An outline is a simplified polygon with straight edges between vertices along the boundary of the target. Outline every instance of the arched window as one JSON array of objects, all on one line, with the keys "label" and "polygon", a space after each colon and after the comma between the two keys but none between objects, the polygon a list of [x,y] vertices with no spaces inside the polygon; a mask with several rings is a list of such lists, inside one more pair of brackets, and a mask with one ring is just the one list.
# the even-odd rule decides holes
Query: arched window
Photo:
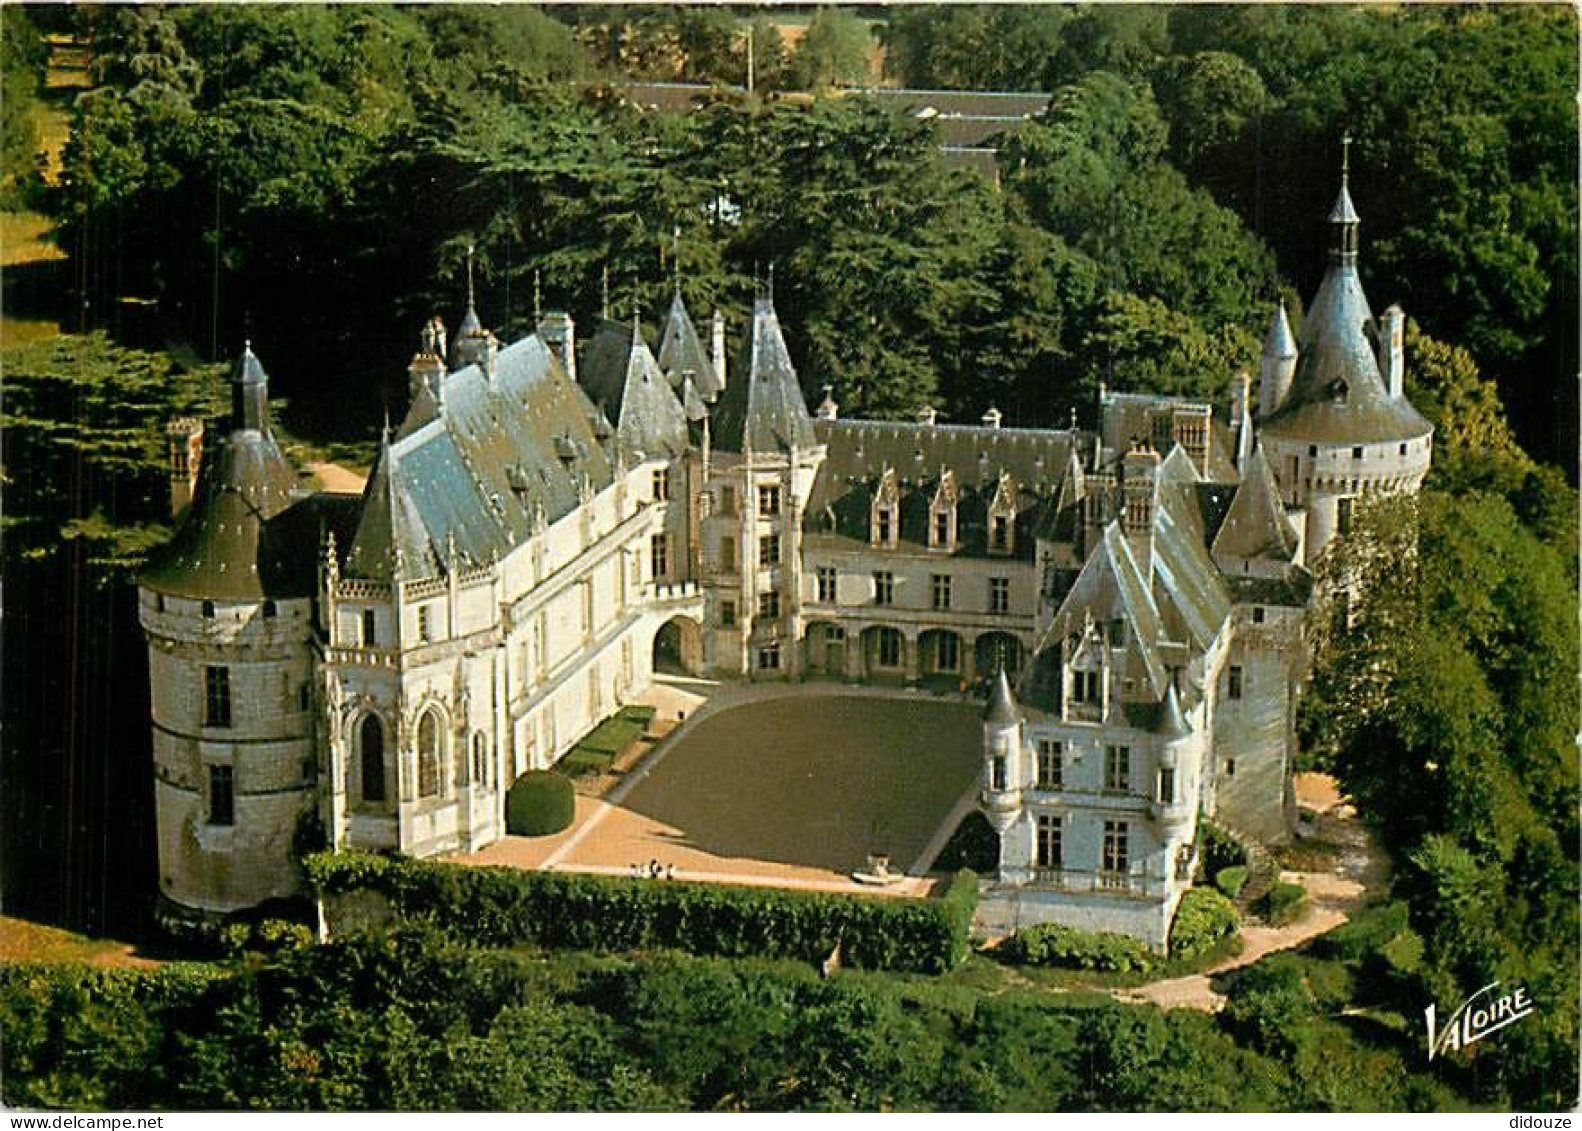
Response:
[{"label": "arched window", "polygon": [[472,746],[472,780],[475,785],[488,785],[488,743],[485,735],[481,730],[473,733]]},{"label": "arched window", "polygon": [[441,725],[435,711],[429,710],[424,713],[419,722],[417,732],[418,776],[419,796],[424,798],[437,796],[441,793],[442,743]]},{"label": "arched window", "polygon": [[358,728],[358,738],[360,750],[361,782],[362,799],[366,802],[380,803],[386,800],[383,726],[378,716],[370,714],[365,716]]}]

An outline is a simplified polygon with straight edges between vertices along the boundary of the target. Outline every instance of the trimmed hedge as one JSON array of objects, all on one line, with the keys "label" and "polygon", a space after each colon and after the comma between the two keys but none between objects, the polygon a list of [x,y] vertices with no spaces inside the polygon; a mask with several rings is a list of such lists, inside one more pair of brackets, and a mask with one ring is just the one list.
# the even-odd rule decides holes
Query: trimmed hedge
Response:
[{"label": "trimmed hedge", "polygon": [[1279,882],[1274,885],[1259,903],[1260,914],[1272,925],[1282,925],[1295,921],[1301,914],[1305,906],[1307,894],[1304,888],[1297,884],[1285,882]]},{"label": "trimmed hedge", "polygon": [[571,825],[575,812],[575,791],[570,779],[554,771],[526,771],[511,785],[506,798],[506,824],[508,834],[522,836],[543,836],[560,832]]},{"label": "trimmed hedge", "polygon": [[771,888],[466,866],[350,852],[317,854],[304,861],[310,879],[326,897],[373,893],[387,900],[398,919],[427,920],[457,940],[496,947],[530,943],[547,947],[618,951],[670,948],[701,955],[781,957],[819,963],[839,944],[843,962],[857,967],[938,974],[955,967],[967,954],[969,926],[977,901],[977,879],[970,871],[958,871],[941,898],[921,899],[792,891]]},{"label": "trimmed hedge", "polygon": [[1046,923],[1031,926],[1018,931],[998,948],[1003,958],[1016,964],[1117,972],[1146,971],[1154,965],[1155,957],[1141,940],[1117,933],[1087,932],[1058,924]]},{"label": "trimmed hedge", "polygon": [[1214,885],[1227,897],[1234,900],[1247,882],[1249,873],[1246,865],[1235,865],[1219,870],[1214,877]]},{"label": "trimmed hedge", "polygon": [[1169,935],[1169,951],[1173,958],[1193,957],[1207,952],[1235,933],[1240,918],[1233,904],[1220,892],[1206,888],[1192,888],[1184,893],[1177,907]]},{"label": "trimmed hedge", "polygon": [[604,720],[564,755],[555,768],[568,776],[580,776],[605,772],[618,755],[645,732],[655,716],[656,709],[647,705],[630,705]]}]

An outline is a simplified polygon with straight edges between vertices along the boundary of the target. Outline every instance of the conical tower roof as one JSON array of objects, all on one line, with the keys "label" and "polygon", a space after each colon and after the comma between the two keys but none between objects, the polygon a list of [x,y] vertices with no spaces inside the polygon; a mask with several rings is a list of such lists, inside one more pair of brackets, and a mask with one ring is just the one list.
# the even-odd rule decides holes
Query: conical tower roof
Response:
[{"label": "conical tower roof", "polygon": [[748,380],[729,383],[721,400],[714,430],[714,443],[719,450],[779,453],[795,448],[811,448],[818,443],[796,373],[771,299],[766,296],[756,299],[748,340]]},{"label": "conical tower roof", "polygon": [[699,395],[707,400],[716,399],[722,391],[718,376],[690,317],[678,286],[674,295],[663,331],[657,363],[673,387],[679,389],[685,376],[690,374]]},{"label": "conical tower roof", "polygon": [[168,595],[239,603],[310,595],[311,586],[304,587],[293,544],[275,531],[269,523],[294,504],[298,476],[275,443],[269,428],[266,371],[248,346],[242,354],[233,373],[230,430],[203,459],[193,501],[173,539],[153,555],[139,583]]},{"label": "conical tower roof", "polygon": [[1271,318],[1269,327],[1263,346],[1263,357],[1288,359],[1297,356],[1297,343],[1292,331],[1285,304],[1282,299]]},{"label": "conical tower roof", "polygon": [[1173,741],[1186,737],[1191,733],[1184,717],[1174,683],[1170,683],[1161,710],[1160,717],[1155,732],[1167,741]]},{"label": "conical tower roof", "polygon": [[1260,444],[1254,450],[1224,518],[1214,539],[1211,552],[1215,559],[1249,559],[1265,557],[1289,561],[1297,543],[1297,535],[1282,504],[1276,479]]},{"label": "conical tower roof", "polygon": [[432,549],[431,541],[416,507],[401,488],[398,461],[386,432],[375,468],[366,485],[355,535],[346,556],[344,571],[346,576],[388,583],[400,578],[417,578],[433,576],[439,572],[437,559]]},{"label": "conical tower roof", "polygon": [[992,684],[988,701],[983,716],[985,722],[996,725],[1012,725],[1020,721],[1021,716],[1006,672],[1003,665],[999,670]]}]

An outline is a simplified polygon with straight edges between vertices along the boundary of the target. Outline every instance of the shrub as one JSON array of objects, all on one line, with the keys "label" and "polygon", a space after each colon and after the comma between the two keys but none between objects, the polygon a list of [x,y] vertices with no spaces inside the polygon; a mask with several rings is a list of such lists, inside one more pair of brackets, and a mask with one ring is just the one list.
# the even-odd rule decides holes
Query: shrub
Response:
[{"label": "shrub", "polygon": [[840,944],[844,963],[865,968],[939,974],[955,966],[966,954],[968,933],[978,894],[974,874],[959,871],[940,898],[921,899],[792,891],[768,888],[474,867],[342,851],[308,859],[309,876],[328,899],[332,928],[345,926],[337,910],[349,894],[360,900],[372,892],[388,902],[397,920],[430,921],[460,941],[483,946],[536,945],[608,951],[672,948],[703,955],[780,957],[818,963]]},{"label": "shrub", "polygon": [[506,802],[506,821],[508,833],[521,836],[541,836],[557,833],[569,827],[574,817],[575,795],[571,780],[554,771],[528,771],[519,777],[508,791]]},{"label": "shrub", "polygon": [[940,871],[967,868],[979,873],[993,873],[999,868],[1000,838],[983,814],[975,810],[962,819],[934,862],[933,868]]},{"label": "shrub", "polygon": [[1154,965],[1154,957],[1145,944],[1129,936],[1106,932],[1092,933],[1057,924],[1047,923],[1023,928],[1001,945],[1003,958],[1018,964],[1116,972],[1143,971]]},{"label": "shrub", "polygon": [[1237,839],[1206,820],[1200,820],[1198,827],[1201,866],[1206,876],[1215,876],[1224,868],[1248,864],[1249,857],[1246,849]]},{"label": "shrub", "polygon": [[1244,865],[1236,865],[1219,870],[1215,875],[1214,880],[1215,886],[1228,898],[1234,900],[1246,884],[1248,877],[1248,868]]},{"label": "shrub", "polygon": [[1208,952],[1236,931],[1239,919],[1236,909],[1223,894],[1208,888],[1193,888],[1184,893],[1177,907],[1169,938],[1169,947],[1172,957],[1194,957]]},{"label": "shrub", "polygon": [[1268,922],[1274,925],[1283,925],[1295,921],[1305,908],[1306,892],[1299,884],[1280,882],[1274,885],[1260,902],[1259,911]]}]

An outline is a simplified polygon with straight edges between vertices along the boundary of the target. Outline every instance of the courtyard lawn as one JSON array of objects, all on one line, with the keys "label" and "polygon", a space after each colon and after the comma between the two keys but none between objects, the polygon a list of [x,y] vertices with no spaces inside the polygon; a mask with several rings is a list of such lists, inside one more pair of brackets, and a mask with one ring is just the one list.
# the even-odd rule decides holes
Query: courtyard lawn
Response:
[{"label": "courtyard lawn", "polygon": [[748,703],[700,720],[559,862],[565,868],[618,868],[656,859],[685,873],[798,880],[841,879],[865,865],[870,852],[888,853],[896,870],[912,868],[959,800],[973,789],[981,770],[981,726],[975,704],[924,699],[833,696],[801,696]]}]

